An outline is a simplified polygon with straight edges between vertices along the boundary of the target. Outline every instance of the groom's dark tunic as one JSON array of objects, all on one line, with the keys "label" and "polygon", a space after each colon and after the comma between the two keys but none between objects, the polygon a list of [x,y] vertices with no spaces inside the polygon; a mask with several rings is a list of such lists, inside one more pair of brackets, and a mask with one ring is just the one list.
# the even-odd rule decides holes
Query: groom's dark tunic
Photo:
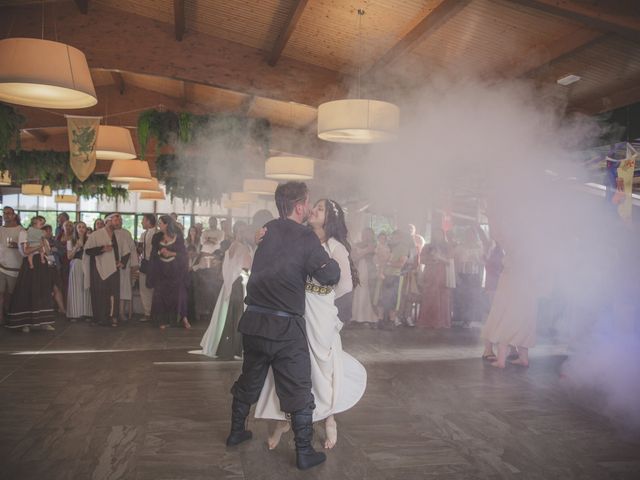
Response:
[{"label": "groom's dark tunic", "polygon": [[240,321],[239,330],[243,335],[244,362],[241,375],[232,388],[232,394],[241,401],[251,404],[257,402],[270,365],[273,371],[276,390],[282,411],[290,413],[295,412],[313,404],[311,389],[311,368],[304,320],[305,298],[305,283],[308,276],[313,276],[320,284],[332,285],[338,282],[340,275],[339,264],[330,258],[317,237],[310,229],[289,219],[277,219],[266,224],[267,232],[256,250],[247,287],[246,309]]}]

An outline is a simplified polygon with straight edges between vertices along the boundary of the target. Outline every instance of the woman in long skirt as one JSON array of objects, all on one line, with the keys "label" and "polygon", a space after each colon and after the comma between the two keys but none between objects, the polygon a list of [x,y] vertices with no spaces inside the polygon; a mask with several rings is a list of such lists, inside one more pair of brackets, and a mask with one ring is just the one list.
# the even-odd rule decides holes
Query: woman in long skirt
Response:
[{"label": "woman in long skirt", "polygon": [[84,222],[78,222],[75,227],[73,234],[72,239],[67,242],[67,256],[70,261],[70,266],[69,281],[67,303],[67,318],[73,322],[79,319],[92,317],[91,298],[89,289],[85,289],[84,280],[84,275],[82,261],[84,253],[84,246],[88,236],[87,227]]},{"label": "woman in long skirt", "polygon": [[378,321],[378,317],[374,309],[373,299],[377,277],[377,272],[374,259],[376,250],[375,233],[371,228],[365,228],[362,232],[361,242],[355,245],[352,255],[354,261],[357,262],[357,267],[361,284],[355,287],[353,295],[353,312],[352,321],[358,323],[365,323],[374,324]]},{"label": "woman in long skirt", "polygon": [[246,286],[252,259],[247,240],[246,223],[239,221],[233,226],[234,240],[226,252],[222,267],[223,277],[223,285],[214,309],[210,324],[202,339],[201,344],[204,354],[225,360],[240,359],[242,354],[242,346],[241,335],[237,330],[238,324],[244,310],[244,305],[243,301],[246,294]]},{"label": "woman in long skirt", "polygon": [[[6,327],[14,329],[20,328],[24,332],[29,332],[31,327],[42,326],[48,330],[55,330],[52,325],[55,321],[55,312],[53,306],[53,275],[47,262],[42,263],[41,258],[44,254],[43,247],[29,247],[25,229],[20,233],[18,241],[20,250],[24,257],[17,280],[15,289],[11,298],[11,302],[7,319]],[[35,252],[33,259],[33,268],[30,267],[27,256]]]}]

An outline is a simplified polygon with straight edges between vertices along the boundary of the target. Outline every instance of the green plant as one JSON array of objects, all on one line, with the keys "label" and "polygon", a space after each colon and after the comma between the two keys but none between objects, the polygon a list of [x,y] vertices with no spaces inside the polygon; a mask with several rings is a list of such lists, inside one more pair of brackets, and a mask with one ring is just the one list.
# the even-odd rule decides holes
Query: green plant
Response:
[{"label": "green plant", "polygon": [[20,151],[20,127],[25,123],[25,118],[16,112],[13,107],[2,103],[0,103],[0,158],[5,156],[9,151],[13,142],[15,142],[15,149]]}]

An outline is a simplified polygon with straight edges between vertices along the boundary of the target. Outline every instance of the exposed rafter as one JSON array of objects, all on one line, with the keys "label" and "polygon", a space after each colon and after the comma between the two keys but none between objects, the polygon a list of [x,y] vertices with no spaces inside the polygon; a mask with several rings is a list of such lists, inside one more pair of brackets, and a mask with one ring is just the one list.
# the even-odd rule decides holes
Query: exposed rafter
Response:
[{"label": "exposed rafter", "polygon": [[255,104],[256,100],[257,97],[254,95],[250,95],[252,96],[247,96],[247,97],[242,103],[240,106],[239,111],[240,114],[246,116],[248,115]]},{"label": "exposed rafter", "polygon": [[41,143],[45,143],[48,139],[50,137],[46,133],[41,130],[37,129],[28,129],[24,131],[26,132]]},{"label": "exposed rafter", "polygon": [[405,35],[374,64],[367,74],[375,74],[387,65],[415,47],[418,43],[437,30],[469,4],[471,0],[444,0],[420,20],[418,24]]},{"label": "exposed rafter", "polygon": [[308,0],[297,0],[284,27],[277,38],[268,60],[268,65],[275,66],[278,61],[296,26],[299,21],[308,2]]},{"label": "exposed rafter", "polygon": [[89,0],[75,0],[75,4],[76,4],[80,12],[81,13],[86,15],[88,12],[88,8]]},{"label": "exposed rafter", "polygon": [[572,105],[572,109],[587,114],[597,114],[605,112],[629,105],[640,101],[640,78],[636,78],[634,82],[628,82],[625,86],[621,86],[617,88],[609,88],[605,91],[600,92],[590,98],[575,101]]},{"label": "exposed rafter", "polygon": [[640,2],[624,0],[609,0],[602,2],[571,0],[509,0],[514,3],[543,11],[578,22],[592,28],[615,33],[635,41],[640,41]]},{"label": "exposed rafter", "polygon": [[182,41],[184,36],[185,28],[185,0],[173,0],[174,11],[175,36],[177,41]]},{"label": "exposed rafter", "polygon": [[125,82],[123,77],[121,73],[117,71],[112,71],[111,73],[114,83],[117,87],[121,95],[124,94],[125,90]]}]

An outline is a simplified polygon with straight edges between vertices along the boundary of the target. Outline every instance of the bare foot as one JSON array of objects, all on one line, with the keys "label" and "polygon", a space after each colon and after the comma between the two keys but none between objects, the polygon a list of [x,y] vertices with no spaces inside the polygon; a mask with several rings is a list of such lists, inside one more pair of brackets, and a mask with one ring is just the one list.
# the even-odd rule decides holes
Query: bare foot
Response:
[{"label": "bare foot", "polygon": [[337,442],[337,424],[333,416],[331,416],[326,419],[325,423],[326,437],[324,448],[326,449],[332,449]]},{"label": "bare foot", "polygon": [[274,429],[272,433],[268,439],[268,447],[270,451],[276,448],[280,441],[281,437],[284,433],[288,432],[290,428],[290,423],[287,421],[277,421]]},{"label": "bare foot", "polygon": [[520,358],[518,358],[518,359],[510,361],[510,364],[513,365],[525,367],[528,367],[529,365],[528,361],[525,361]]},{"label": "bare foot", "polygon": [[497,368],[503,369],[505,368],[505,364],[499,364],[501,363],[497,361],[493,361],[495,362],[490,363],[490,366]]},{"label": "bare foot", "polygon": [[186,317],[182,319],[182,322],[185,329],[191,329],[191,325]]}]

